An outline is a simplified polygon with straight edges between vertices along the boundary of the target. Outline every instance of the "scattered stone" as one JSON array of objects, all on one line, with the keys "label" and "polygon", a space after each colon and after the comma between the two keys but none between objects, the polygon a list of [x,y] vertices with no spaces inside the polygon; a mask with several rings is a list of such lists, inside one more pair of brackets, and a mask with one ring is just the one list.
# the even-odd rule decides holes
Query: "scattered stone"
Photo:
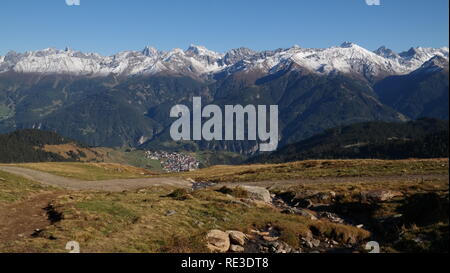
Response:
[{"label": "scattered stone", "polygon": [[404,195],[400,192],[396,192],[387,190],[373,190],[371,191],[366,191],[361,193],[362,200],[365,201],[370,201],[381,202],[388,201],[396,197]]},{"label": "scattered stone", "polygon": [[334,223],[336,223],[343,224],[345,221],[337,215],[333,213],[327,212],[323,212],[319,214],[319,217],[322,218],[326,219]]},{"label": "scattered stone", "polygon": [[293,250],[293,248],[286,243],[281,241],[277,241],[269,243],[270,252],[273,253],[282,254],[291,253]]},{"label": "scattered stone", "polygon": [[311,242],[312,246],[316,248],[318,248],[320,246],[321,242],[321,241],[317,239],[313,239]]},{"label": "scattered stone", "polygon": [[291,215],[296,214],[296,209],[292,208],[288,208],[283,210],[282,209],[281,213],[286,214],[287,214]]},{"label": "scattered stone", "polygon": [[262,253],[268,253],[269,252],[269,248],[265,246],[260,245],[262,246],[259,247],[259,251]]},{"label": "scattered stone", "polygon": [[166,216],[171,216],[177,213],[177,212],[173,210],[170,210],[166,212],[165,215]]},{"label": "scattered stone", "polygon": [[252,230],[251,232],[263,237],[264,236],[270,236],[270,232],[264,232],[256,230]]},{"label": "scattered stone", "polygon": [[304,246],[306,246],[308,248],[313,248],[313,245],[311,241],[313,239],[307,238],[303,238],[301,239],[302,241]]},{"label": "scattered stone", "polygon": [[327,201],[331,199],[331,195],[330,195],[326,193],[320,192],[322,193],[319,193],[315,196],[314,197],[319,200],[322,201]]},{"label": "scattered stone", "polygon": [[194,220],[194,225],[199,226],[197,227],[202,227],[204,224],[202,221]]},{"label": "scattered stone", "polygon": [[298,209],[296,214],[300,215],[307,218],[311,220],[318,220],[318,218],[311,212],[305,209]]},{"label": "scattered stone", "polygon": [[263,239],[268,242],[274,242],[280,239],[278,238],[280,237],[265,236],[263,236]]},{"label": "scattered stone", "polygon": [[245,250],[242,246],[238,245],[231,245],[229,250],[232,252],[237,253],[243,253]]},{"label": "scattered stone", "polygon": [[308,248],[313,248],[313,245],[311,241],[306,241],[305,244]]},{"label": "scattered stone", "polygon": [[241,246],[244,246],[246,241],[247,237],[243,232],[237,231],[227,231],[227,232],[229,235],[231,243]]},{"label": "scattered stone", "polygon": [[230,248],[230,241],[229,234],[225,232],[218,230],[210,230],[206,236],[207,247],[210,251],[215,252],[223,253],[227,252]]}]

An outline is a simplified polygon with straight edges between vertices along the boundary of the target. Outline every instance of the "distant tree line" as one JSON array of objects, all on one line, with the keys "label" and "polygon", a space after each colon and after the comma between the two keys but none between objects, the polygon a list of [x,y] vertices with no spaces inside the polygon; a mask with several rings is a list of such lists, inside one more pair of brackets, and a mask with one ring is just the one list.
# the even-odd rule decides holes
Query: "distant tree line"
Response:
[{"label": "distant tree line", "polygon": [[376,122],[369,122],[340,127],[327,130],[323,133],[294,144],[288,145],[276,152],[264,155],[259,155],[250,159],[247,163],[265,162],[272,163],[286,162],[311,159],[395,159],[418,158],[441,158],[448,157],[449,153],[449,122],[436,119],[423,118],[415,121],[400,123]]},{"label": "distant tree line", "polygon": [[42,150],[45,145],[58,145],[70,143],[74,143],[75,141],[65,138],[56,133],[32,129],[16,131],[8,134],[0,134],[0,163],[10,163],[33,162],[48,162],[77,161],[77,155],[69,155],[69,158],[65,158],[60,155]]}]

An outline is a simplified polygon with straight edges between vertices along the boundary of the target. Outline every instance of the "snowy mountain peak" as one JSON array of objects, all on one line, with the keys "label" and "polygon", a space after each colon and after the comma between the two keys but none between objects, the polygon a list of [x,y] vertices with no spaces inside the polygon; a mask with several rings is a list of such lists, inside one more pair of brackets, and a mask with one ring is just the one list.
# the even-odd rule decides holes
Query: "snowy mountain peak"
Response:
[{"label": "snowy mountain peak", "polygon": [[203,46],[200,46],[191,44],[190,47],[184,52],[189,56],[194,56],[198,57],[209,58],[208,62],[215,61],[216,61],[222,58],[223,58],[223,54],[213,51],[210,50]]},{"label": "snowy mountain peak", "polygon": [[251,49],[243,47],[240,48],[234,49],[233,49],[227,52],[224,57],[224,63],[228,65],[231,65],[247,59],[248,60],[249,59],[257,53]]},{"label": "snowy mountain peak", "polygon": [[399,55],[404,58],[411,58],[413,57],[420,52],[418,48],[411,47],[408,51],[403,52],[402,51]]},{"label": "snowy mountain peak", "polygon": [[382,57],[390,59],[394,59],[399,58],[399,55],[394,51],[390,49],[385,46],[381,46],[381,47],[374,51],[374,53]]},{"label": "snowy mountain peak", "polygon": [[414,48],[399,54],[385,47],[381,47],[373,52],[350,42],[345,42],[341,46],[322,49],[304,48],[296,46],[286,49],[281,49],[257,52],[244,47],[231,50],[224,54],[212,51],[203,46],[191,45],[186,51],[178,48],[170,51],[160,51],[153,47],[147,46],[141,51],[124,51],[111,56],[102,56],[96,53],[85,53],[69,49],[61,50],[50,48],[22,53],[10,52],[5,56],[0,58],[0,72],[13,71],[21,73],[42,73],[88,75],[95,75],[99,76],[113,74],[130,76],[135,75],[163,73],[180,74],[195,77],[208,77],[212,74],[221,72],[234,73],[241,71],[259,71],[263,73],[275,73],[280,70],[295,69],[306,70],[321,74],[338,73],[349,73],[356,74],[368,79],[380,76],[406,74],[418,69],[433,57],[438,56],[448,61],[449,48]]},{"label": "snowy mountain peak", "polygon": [[187,50],[186,51],[187,53],[191,53],[197,55],[216,55],[219,53],[217,53],[206,48],[207,47],[191,44]]},{"label": "snowy mountain peak", "polygon": [[347,42],[349,41],[342,43],[340,47],[343,48],[349,48],[357,46],[355,43],[349,42]]},{"label": "snowy mountain peak", "polygon": [[430,72],[441,71],[444,69],[448,70],[449,68],[449,60],[441,56],[438,56],[438,55],[428,60],[430,61],[425,62],[417,71],[424,72]]},{"label": "snowy mountain peak", "polygon": [[149,57],[153,56],[157,56],[158,54],[158,50],[155,48],[150,46],[146,46],[142,51],[142,54]]}]

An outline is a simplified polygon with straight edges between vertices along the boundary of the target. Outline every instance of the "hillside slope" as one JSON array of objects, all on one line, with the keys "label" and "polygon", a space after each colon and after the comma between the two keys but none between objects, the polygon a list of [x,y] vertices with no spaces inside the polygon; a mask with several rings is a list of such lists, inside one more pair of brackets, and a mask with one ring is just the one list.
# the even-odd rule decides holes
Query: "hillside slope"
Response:
[{"label": "hillside slope", "polygon": [[420,120],[403,123],[369,122],[331,129],[305,140],[285,147],[273,153],[259,156],[250,159],[249,162],[269,162],[273,163],[286,162],[309,159],[334,159],[357,158],[403,159],[408,158],[431,158],[448,157],[448,149],[449,129],[448,122],[435,119],[420,119]]},{"label": "hillside slope", "polygon": [[443,58],[435,57],[426,63],[419,69],[407,75],[395,76],[388,77],[376,84],[374,88],[378,95],[381,102],[395,109],[412,119],[416,119],[424,117],[432,117],[449,120],[449,69],[448,60]]},{"label": "hillside slope", "polygon": [[32,162],[55,161],[76,161],[80,156],[76,154],[71,154],[66,157],[45,150],[45,145],[60,145],[74,143],[74,141],[63,137],[53,132],[49,132],[31,129],[13,132],[8,134],[0,135],[0,163]]}]

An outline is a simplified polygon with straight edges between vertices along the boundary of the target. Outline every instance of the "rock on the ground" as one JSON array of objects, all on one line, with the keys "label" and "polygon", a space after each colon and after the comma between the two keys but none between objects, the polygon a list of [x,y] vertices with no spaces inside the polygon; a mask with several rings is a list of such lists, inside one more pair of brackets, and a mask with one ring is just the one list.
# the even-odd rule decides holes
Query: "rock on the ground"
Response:
[{"label": "rock on the ground", "polygon": [[165,214],[165,216],[171,216],[177,213],[176,211],[172,210],[168,210]]},{"label": "rock on the ground", "polygon": [[207,247],[210,251],[215,252],[224,253],[228,251],[230,247],[230,241],[229,234],[225,232],[218,230],[210,230],[206,236]]},{"label": "rock on the ground", "polygon": [[318,218],[310,211],[306,209],[297,209],[296,212],[297,215],[300,215],[307,218],[311,220],[317,220]]},{"label": "rock on the ground", "polygon": [[238,245],[231,245],[229,250],[232,252],[237,253],[243,253],[245,250],[242,246]]},{"label": "rock on the ground", "polygon": [[398,196],[402,196],[402,193],[388,190],[373,190],[371,191],[366,191],[361,193],[362,199],[365,200],[369,201],[368,200],[377,202],[381,202],[388,201]]},{"label": "rock on the ground", "polygon": [[249,197],[252,199],[259,200],[263,201],[267,203],[271,203],[272,200],[270,192],[265,188],[261,187],[251,186],[240,186],[249,193]]},{"label": "rock on the ground", "polygon": [[321,218],[326,219],[334,223],[339,223],[341,224],[345,222],[344,220],[337,215],[333,213],[327,212],[322,212],[318,214]]},{"label": "rock on the ground", "polygon": [[247,237],[243,232],[237,231],[228,231],[226,232],[230,235],[229,236],[231,243],[236,244],[234,245],[244,246],[246,241]]},{"label": "rock on the ground", "polygon": [[267,236],[263,236],[263,240],[267,241],[268,242],[274,242],[280,239],[278,238],[280,237]]},{"label": "rock on the ground", "polygon": [[293,251],[292,247],[287,244],[287,243],[280,241],[276,241],[278,242],[273,242],[270,249],[272,253],[283,254],[287,253],[291,253]]},{"label": "rock on the ground", "polygon": [[314,239],[311,241],[313,247],[318,248],[320,246],[321,242],[320,240]]}]

